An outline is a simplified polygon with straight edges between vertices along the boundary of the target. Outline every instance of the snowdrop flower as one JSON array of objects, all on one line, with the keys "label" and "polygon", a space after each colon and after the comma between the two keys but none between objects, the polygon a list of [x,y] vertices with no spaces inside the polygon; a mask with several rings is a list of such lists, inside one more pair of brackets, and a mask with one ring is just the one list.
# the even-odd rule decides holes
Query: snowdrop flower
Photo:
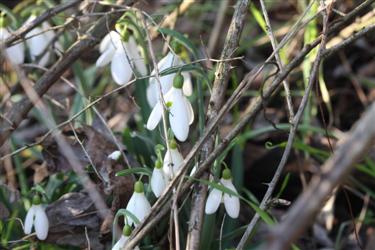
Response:
[{"label": "snowdrop flower", "polygon": [[42,208],[40,197],[37,195],[33,197],[32,205],[28,211],[25,219],[24,228],[24,233],[26,234],[30,234],[32,230],[33,225],[34,226],[37,238],[40,240],[44,240],[48,237],[49,223],[48,218],[43,207]]},{"label": "snowdrop flower", "polygon": [[170,149],[166,151],[166,153],[164,157],[163,169],[165,176],[171,179],[173,178],[183,164],[183,158],[181,154],[178,150],[177,148],[177,144],[173,139],[170,143]]},{"label": "snowdrop flower", "polygon": [[160,197],[161,193],[162,194],[166,187],[168,182],[163,170],[162,166],[163,166],[160,160],[157,160],[152,174],[150,184],[151,182],[151,188],[156,197]]},{"label": "snowdrop flower", "polygon": [[[39,58],[38,65],[42,66],[42,67],[46,66],[49,62],[51,57],[51,52],[47,47],[51,45],[51,43],[55,37],[55,34],[51,27],[47,22],[43,22],[41,27],[36,27],[27,33],[26,37],[26,43],[29,49],[31,59],[34,61]],[[54,44],[54,47],[59,51],[63,50],[60,44],[57,40]],[[33,13],[25,23],[26,24],[31,22],[37,17]],[[40,58],[38,57],[43,56]]]},{"label": "snowdrop flower", "polygon": [[[161,72],[170,68],[179,66],[183,66],[184,64],[177,54],[176,55],[171,52],[169,52],[165,57],[161,59],[157,66],[160,73]],[[149,85],[147,89],[147,99],[150,107],[154,107],[157,103],[159,99],[160,94],[160,90],[158,84],[157,79],[154,77],[150,79]],[[173,80],[176,76],[176,72],[171,74],[165,75],[159,77],[160,83],[161,83],[162,93],[165,94],[170,90],[173,84]],[[183,92],[186,96],[190,96],[192,93],[192,85],[190,73],[186,72],[181,72],[184,78],[183,87]],[[156,74],[154,69],[151,74],[152,75]]]},{"label": "snowdrop flower", "polygon": [[[134,192],[129,201],[127,205],[126,210],[127,210],[133,214],[139,221],[141,221],[150,213],[151,207],[151,206],[144,194],[144,187],[142,182],[141,181],[137,181],[134,186]],[[127,219],[128,225],[132,225],[137,223],[129,216]]]},{"label": "snowdrop flower", "polygon": [[108,157],[108,159],[111,159],[115,161],[119,160],[119,159],[121,156],[121,151],[117,151],[119,150],[112,152]]},{"label": "snowdrop flower", "polygon": [[[177,74],[174,79],[172,88],[168,92],[164,97],[165,102],[169,108],[169,120],[171,128],[174,134],[179,141],[184,141],[187,139],[189,132],[189,126],[193,123],[194,119],[194,113],[191,104],[188,100],[184,95],[182,91],[182,86],[184,79],[181,74]],[[160,100],[155,106],[152,111],[150,115],[146,126],[148,130],[153,130],[161,120],[163,112],[163,106]]]},{"label": "snowdrop flower", "polygon": [[[120,238],[112,248],[112,250],[120,250],[124,248],[125,247],[129,237],[132,231],[131,227],[130,226],[126,224],[123,229],[123,232],[121,237]],[[133,249],[135,250],[139,250],[139,247],[137,246]]]},{"label": "snowdrop flower", "polygon": [[[129,35],[129,32],[125,31],[122,37],[117,31],[110,31],[103,39],[100,44],[99,49],[102,55],[97,59],[96,64],[97,67],[103,67],[111,62],[111,71],[112,77],[117,84],[121,85],[127,83],[131,78],[133,74],[133,69],[135,69],[139,74],[143,76],[147,75],[147,70],[144,59],[141,54],[134,37]],[[119,30],[119,26],[117,26],[118,31]]]},{"label": "snowdrop flower", "polygon": [[[21,42],[5,49],[5,52],[8,58],[12,64],[22,64],[24,61],[24,46],[22,42]],[[0,14],[0,43],[5,41],[8,37],[10,37],[13,30],[9,27],[7,27],[6,20],[5,16],[1,13]]]},{"label": "snowdrop flower", "polygon": [[[227,213],[230,217],[235,218],[239,217],[240,204],[239,197],[225,193],[217,189],[213,188],[210,192],[207,199],[205,209],[205,214],[211,214],[215,213],[222,202],[223,202]],[[237,191],[232,183],[231,172],[229,169],[223,169],[222,177],[220,181],[223,186],[231,190],[237,194]]]}]

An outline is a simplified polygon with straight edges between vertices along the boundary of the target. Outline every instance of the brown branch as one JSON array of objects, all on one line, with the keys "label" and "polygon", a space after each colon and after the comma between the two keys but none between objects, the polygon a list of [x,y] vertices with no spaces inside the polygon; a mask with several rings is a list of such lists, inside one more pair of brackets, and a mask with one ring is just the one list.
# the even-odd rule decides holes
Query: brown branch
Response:
[{"label": "brown branch", "polygon": [[289,210],[286,215],[286,219],[274,228],[269,236],[269,243],[263,248],[269,250],[278,249],[286,249],[310,224],[316,215],[320,210],[326,199],[336,187],[340,185],[350,173],[354,167],[354,163],[358,162],[365,154],[375,138],[375,127],[373,123],[375,119],[375,104],[372,104],[367,111],[357,123],[352,128],[346,137],[342,140],[334,154],[330,157],[322,167],[322,171],[320,175],[314,176],[306,190],[297,200]]},{"label": "brown branch", "polygon": [[[116,20],[123,14],[119,12],[114,12],[99,19],[96,25],[89,30],[87,35],[84,36],[74,44],[65,52],[64,56],[57,61],[51,68],[50,70],[43,74],[43,75],[33,87],[38,96],[43,96],[47,91],[73,63],[76,60],[86,51],[94,47],[105,35],[108,31],[107,26],[113,26]],[[7,119],[11,121],[11,125],[3,120],[0,121],[0,147],[10,135],[18,126],[33,106],[32,102],[25,96],[21,101],[17,102],[6,115]]]},{"label": "brown branch", "polygon": [[4,44],[5,47],[8,47],[12,45],[12,43],[18,40],[23,38],[27,33],[51,17],[67,9],[71,8],[80,3],[82,3],[82,1],[78,0],[72,0],[74,1],[69,1],[66,3],[61,4],[56,6],[56,7],[49,9],[29,23],[24,25],[17,30],[17,31],[13,32],[11,36],[7,38]]},{"label": "brown branch", "polygon": [[[187,250],[193,249],[199,249],[200,242],[201,230],[203,225],[204,217],[205,203],[207,195],[207,185],[200,183],[195,184],[195,185],[192,197],[192,203],[190,211],[189,228],[186,247]],[[223,61],[218,64],[216,68],[214,81],[208,108],[206,126],[212,122],[215,119],[223,104],[228,83],[229,75],[231,68],[231,63]],[[237,3],[225,41],[224,47],[220,57],[220,59],[227,59],[232,57],[238,46],[250,0],[242,0]],[[216,131],[208,139],[203,146],[201,150],[201,159],[206,159],[213,149],[215,144]],[[209,177],[209,173],[205,172],[201,178],[207,180]]]},{"label": "brown branch", "polygon": [[[278,165],[275,173],[271,181],[268,186],[267,190],[263,198],[259,207],[263,210],[266,209],[268,202],[271,197],[274,190],[285,166],[289,157],[289,155],[293,147],[293,143],[297,129],[303,114],[305,108],[309,99],[310,93],[314,84],[316,83],[317,75],[319,67],[325,47],[327,36],[328,17],[330,12],[330,6],[322,12],[324,17],[321,43],[310,74],[308,83],[300,105],[296,115],[292,122],[291,127],[286,146],[281,159]],[[260,217],[259,213],[256,213],[248,225],[236,249],[243,249],[247,240],[255,226]]]},{"label": "brown branch", "polygon": [[[227,106],[231,107],[232,103],[230,98],[220,111],[217,117],[206,129],[205,133],[194,146],[186,157],[184,163],[179,171],[167,187],[162,195],[153,206],[150,213],[141,224],[136,227],[133,232],[125,249],[133,249],[143,237],[146,234],[155,227],[162,218],[169,212],[170,206],[170,195],[174,187],[184,175],[189,166],[193,161],[195,156],[208,137],[213,131],[219,121],[227,111]],[[201,165],[193,177],[198,179],[206,169],[207,170],[214,161],[225,149],[230,143],[242,130],[246,126],[253,120],[255,116],[262,108],[262,99],[259,97],[252,100],[242,118],[222,141]],[[305,46],[301,51],[284,69],[264,91],[263,97],[268,100],[272,95],[276,93],[281,83],[290,73],[293,69],[300,65],[306,55],[315,47],[320,43],[320,37],[313,42]],[[326,50],[322,57],[324,58],[328,56],[332,53],[344,48],[359,38],[371,32],[375,31],[375,24],[374,26],[365,28],[336,46]],[[257,75],[252,72],[245,76],[244,80],[240,83],[239,87],[248,86]],[[190,187],[194,181],[189,178],[184,184],[180,195],[183,195]],[[335,25],[330,32],[336,32],[341,26]]]}]

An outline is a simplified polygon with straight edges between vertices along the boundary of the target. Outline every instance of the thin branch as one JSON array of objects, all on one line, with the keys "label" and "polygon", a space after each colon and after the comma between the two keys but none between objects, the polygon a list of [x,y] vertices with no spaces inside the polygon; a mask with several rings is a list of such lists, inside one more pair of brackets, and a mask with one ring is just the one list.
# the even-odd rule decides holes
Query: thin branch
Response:
[{"label": "thin branch", "polygon": [[285,220],[275,227],[270,233],[268,242],[264,249],[270,250],[281,249],[286,249],[310,224],[313,220],[315,216],[320,210],[326,199],[332,192],[337,187],[344,181],[359,160],[363,157],[375,139],[375,127],[373,123],[375,119],[375,102],[368,109],[359,121],[354,125],[349,133],[339,144],[340,145],[335,152],[325,163],[321,169],[321,174],[314,176],[306,190],[294,203],[285,216]]},{"label": "thin branch", "polygon": [[[324,6],[323,17],[323,27],[321,43],[315,59],[313,65],[309,78],[309,81],[300,105],[296,115],[292,123],[286,146],[281,159],[274,175],[263,198],[259,208],[263,210],[266,209],[269,199],[270,199],[278,181],[287,162],[290,152],[293,147],[293,143],[298,126],[303,114],[303,112],[306,106],[313,86],[316,82],[320,63],[321,61],[327,38],[327,34],[328,18],[330,12],[330,8],[327,10]],[[248,225],[236,249],[240,250],[244,248],[246,242],[253,230],[256,224],[260,217],[259,213],[256,213],[251,221]]]},{"label": "thin branch", "polygon": [[73,0],[71,1],[66,2],[68,3],[63,3],[54,7],[50,9],[49,9],[41,15],[36,18],[31,22],[20,27],[17,31],[13,32],[11,36],[7,38],[4,44],[5,47],[8,47],[12,45],[12,43],[20,39],[21,39],[30,31],[41,24],[48,19],[65,10],[71,8],[80,3],[82,3],[82,1],[78,0]]},{"label": "thin branch", "polygon": [[[74,61],[78,59],[84,52],[93,47],[108,33],[106,28],[108,24],[112,26],[122,13],[115,12],[101,18],[100,18],[96,25],[89,30],[88,34],[84,36],[74,44],[66,52],[63,57],[58,60],[38,81],[33,88],[38,96],[43,96],[47,91],[60,77],[71,65]],[[7,119],[13,123],[10,127],[8,122],[0,121],[0,147],[7,139],[13,130],[15,130],[33,106],[33,103],[25,96],[21,101],[17,102],[6,115]]]},{"label": "thin branch", "polygon": [[[199,249],[201,232],[203,224],[205,203],[208,189],[206,184],[197,183],[194,188],[189,222],[189,232],[188,232],[186,248],[188,250],[193,249],[191,250]],[[208,107],[206,126],[214,121],[219,111],[221,110],[224,100],[231,68],[231,62],[221,62],[216,66],[215,77]],[[232,57],[238,46],[249,4],[249,0],[242,0],[237,2],[233,16],[228,31],[225,41],[224,47],[221,54],[220,59],[227,59]],[[214,132],[208,139],[202,147],[200,155],[201,159],[206,159],[213,149],[215,144],[216,132]],[[209,179],[209,173],[204,173],[201,179]]]},{"label": "thin branch", "polygon": [[[155,227],[160,220],[169,212],[170,206],[170,193],[173,188],[184,175],[190,165],[193,161],[198,151],[221,119],[223,114],[227,111],[225,107],[232,104],[229,99],[218,115],[217,119],[207,128],[205,133],[194,146],[186,157],[183,165],[172,181],[171,181],[162,195],[153,206],[150,213],[141,224],[136,227],[133,232],[125,249],[133,249],[138,243],[151,229]],[[241,119],[222,141],[209,156],[200,166],[200,167],[193,176],[195,178],[199,178],[202,174],[226,148],[230,143],[249,123],[261,109],[262,105],[262,99],[258,97],[252,100]],[[270,85],[265,90],[263,94],[263,98],[267,99],[277,92],[278,88],[283,80],[286,78],[293,69],[300,65],[306,55],[315,47],[319,44],[321,38],[319,37],[310,44],[306,45],[296,57],[285,67],[285,71],[278,75]],[[327,57],[334,51],[344,48],[359,38],[375,30],[375,27],[366,29],[366,28],[352,36],[333,48],[327,49],[323,55],[323,57]],[[190,179],[188,179],[183,186],[181,194],[183,194],[188,190],[189,190],[194,181]],[[243,84],[247,85],[253,81],[255,77],[251,77],[249,73],[239,85]],[[341,28],[341,22],[333,27],[329,32],[335,32]],[[365,5],[361,5],[362,7],[366,7]],[[348,20],[347,18],[344,22]]]}]

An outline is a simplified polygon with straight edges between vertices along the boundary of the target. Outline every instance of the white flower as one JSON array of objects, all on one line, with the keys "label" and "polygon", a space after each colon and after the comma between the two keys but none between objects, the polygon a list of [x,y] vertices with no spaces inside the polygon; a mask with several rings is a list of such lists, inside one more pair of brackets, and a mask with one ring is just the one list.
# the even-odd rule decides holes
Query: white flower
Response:
[{"label": "white flower", "polygon": [[[127,242],[130,235],[132,231],[130,226],[129,225],[125,225],[123,231],[123,233],[120,238],[112,248],[112,250],[119,250],[123,249],[126,245],[126,241]],[[139,250],[139,247],[137,246],[133,249],[135,250]]]},{"label": "white flower", "polygon": [[127,83],[132,77],[134,68],[138,72],[143,76],[147,75],[147,70],[144,59],[141,55],[135,40],[132,36],[128,36],[126,41],[123,40],[118,32],[114,31],[110,31],[103,39],[100,44],[99,49],[102,54],[96,61],[96,67],[103,67],[111,62],[111,73],[114,80],[117,84],[121,85]]},{"label": "white flower", "polygon": [[34,226],[37,237],[40,240],[44,240],[48,237],[49,223],[48,218],[43,207],[42,208],[41,202],[39,196],[35,196],[33,200],[33,204],[28,211],[25,219],[24,228],[24,233],[26,234],[30,234],[32,230],[33,225]]},{"label": "white flower", "polygon": [[[239,215],[240,206],[240,202],[238,197],[230,194],[224,193],[217,189],[213,188],[210,192],[207,199],[205,209],[205,214],[211,214],[215,213],[222,202],[224,203],[225,208],[228,215],[233,218],[237,218]],[[223,186],[231,190],[237,194],[237,191],[232,182],[230,170],[225,168],[223,171],[223,176],[220,181]]]},{"label": "white flower", "polygon": [[165,176],[171,179],[173,178],[183,164],[183,158],[180,152],[178,151],[176,142],[172,141],[170,144],[170,150],[167,150],[167,151],[164,157],[163,165],[163,169]]},{"label": "white flower", "polygon": [[[12,64],[22,64],[24,61],[24,46],[23,41],[5,49],[5,52],[8,58]],[[1,42],[5,41],[8,37],[10,37],[12,32],[13,32],[11,28],[7,27],[5,27],[4,20],[1,20],[1,19],[5,17],[0,17],[0,43]]]},{"label": "white flower", "polygon": [[[159,73],[170,68],[178,66],[183,66],[184,64],[180,58],[176,55],[171,52],[169,52],[166,56],[159,61],[158,66]],[[158,83],[156,78],[152,77],[150,80],[149,85],[147,89],[147,99],[150,107],[154,107],[157,103],[159,99],[160,93]],[[171,74],[165,75],[159,77],[160,83],[161,83],[162,93],[165,94],[170,90],[173,84],[173,80],[176,74],[175,72]],[[190,73],[186,72],[182,72],[184,79],[183,88],[183,92],[186,96],[190,96],[192,93],[192,84],[191,80]],[[156,74],[154,69],[151,74],[152,75]]]},{"label": "white flower", "polygon": [[[169,107],[169,120],[171,128],[174,134],[179,141],[184,141],[187,139],[189,132],[189,126],[193,123],[194,119],[194,112],[190,102],[188,100],[184,95],[182,91],[182,86],[183,78],[181,74],[177,74],[174,80],[173,86],[164,97],[165,102]],[[152,111],[147,122],[146,128],[150,130],[153,130],[161,120],[163,112],[163,106],[160,100],[155,106]]]},{"label": "white flower", "polygon": [[[43,67],[48,64],[51,56],[51,50],[46,48],[52,45],[51,43],[55,37],[55,34],[53,30],[51,30],[51,26],[45,21],[40,27],[36,27],[27,33],[25,37],[27,45],[29,49],[31,59],[34,61],[40,57],[43,53],[43,56],[39,59],[38,64]],[[61,44],[57,40],[53,45],[57,51],[62,50]],[[32,22],[37,16],[33,15],[24,23],[26,24]]]},{"label": "white flower", "polygon": [[[143,191],[144,189],[143,184],[141,181],[137,181],[134,186],[134,192],[129,201],[127,205],[126,210],[127,210],[135,216],[140,222],[150,213],[151,207],[150,203],[149,202],[145,196]],[[129,215],[127,218],[127,223],[130,225],[136,224],[136,223]]]},{"label": "white flower", "polygon": [[160,197],[161,193],[162,194],[166,187],[168,182],[166,177],[162,168],[162,163],[158,160],[157,160],[152,174],[150,184],[151,184],[151,188],[156,197]]},{"label": "white flower", "polygon": [[110,159],[117,161],[121,156],[121,151],[117,151],[119,150],[113,152],[107,157]]}]

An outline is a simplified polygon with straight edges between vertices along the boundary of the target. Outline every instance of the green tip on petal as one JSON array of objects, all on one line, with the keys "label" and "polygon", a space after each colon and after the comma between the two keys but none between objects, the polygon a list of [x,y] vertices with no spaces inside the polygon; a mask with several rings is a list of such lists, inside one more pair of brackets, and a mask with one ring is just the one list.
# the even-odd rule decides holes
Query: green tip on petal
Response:
[{"label": "green tip on petal", "polygon": [[139,193],[143,193],[144,191],[144,186],[142,182],[141,181],[137,181],[134,185],[134,192]]},{"label": "green tip on petal", "polygon": [[177,149],[177,144],[175,140],[171,140],[170,143],[170,148],[173,149]]},{"label": "green tip on petal", "polygon": [[127,224],[126,224],[123,229],[123,235],[128,237],[132,233],[132,229],[131,226],[130,226]]},{"label": "green tip on petal", "polygon": [[181,89],[183,87],[184,79],[184,78],[180,72],[178,72],[174,78],[173,82],[173,86],[178,89]]},{"label": "green tip on petal", "polygon": [[155,164],[155,168],[160,169],[162,168],[162,162],[160,160],[156,160]]},{"label": "green tip on petal", "polygon": [[226,180],[228,180],[232,178],[231,171],[229,169],[225,168],[222,172],[222,178]]},{"label": "green tip on petal", "polygon": [[32,200],[32,204],[35,205],[40,205],[41,203],[41,199],[39,195],[37,194],[35,195],[34,196]]},{"label": "green tip on petal", "polygon": [[7,21],[6,14],[4,12],[0,12],[0,28],[4,28],[7,27]]}]

